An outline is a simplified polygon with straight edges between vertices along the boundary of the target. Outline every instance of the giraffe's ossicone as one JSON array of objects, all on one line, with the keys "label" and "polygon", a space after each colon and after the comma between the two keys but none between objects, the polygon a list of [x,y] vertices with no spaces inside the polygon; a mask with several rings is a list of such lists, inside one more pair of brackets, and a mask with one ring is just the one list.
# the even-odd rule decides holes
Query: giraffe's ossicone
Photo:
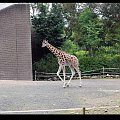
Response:
[{"label": "giraffe's ossicone", "polygon": [[[75,74],[75,70],[76,70],[79,76],[80,81],[79,85],[81,88],[81,83],[82,85],[81,80],[81,71],[79,69],[79,62],[76,56],[72,55],[69,54],[63,51],[56,48],[49,43],[48,42],[47,40],[43,40],[42,45],[42,47],[47,47],[58,59],[59,68],[57,72],[57,76],[62,80],[60,81],[63,81],[63,86],[65,89],[66,85],[68,87],[70,83],[70,82]],[[72,74],[69,81],[68,82],[67,84],[65,81],[65,66],[69,66],[70,70],[71,70]],[[59,74],[59,73],[62,71],[60,70],[63,70],[63,74],[64,78],[63,80]]]}]

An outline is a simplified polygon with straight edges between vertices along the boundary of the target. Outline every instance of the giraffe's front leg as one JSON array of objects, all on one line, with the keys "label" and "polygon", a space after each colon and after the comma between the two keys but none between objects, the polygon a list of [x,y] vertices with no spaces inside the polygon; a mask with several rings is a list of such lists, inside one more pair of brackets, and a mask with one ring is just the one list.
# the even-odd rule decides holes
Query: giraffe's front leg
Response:
[{"label": "giraffe's front leg", "polygon": [[62,68],[62,66],[60,65],[57,72],[57,75],[64,84],[64,80],[60,77],[59,73],[61,72]]}]

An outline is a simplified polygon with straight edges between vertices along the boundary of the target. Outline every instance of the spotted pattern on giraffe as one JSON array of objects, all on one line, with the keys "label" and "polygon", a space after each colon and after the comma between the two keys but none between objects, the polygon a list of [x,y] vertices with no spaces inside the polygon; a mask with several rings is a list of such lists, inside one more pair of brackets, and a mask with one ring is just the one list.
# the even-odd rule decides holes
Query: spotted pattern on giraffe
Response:
[{"label": "spotted pattern on giraffe", "polygon": [[[58,59],[59,69],[58,67],[57,75],[63,83],[63,88],[68,87],[69,87],[70,82],[75,74],[75,70],[76,70],[79,76],[80,84],[79,82],[79,86],[80,88],[82,83],[81,80],[81,71],[79,69],[79,63],[77,57],[73,55],[68,54],[65,52],[56,48],[50,44],[47,42],[49,41],[43,40],[42,47],[47,47]],[[65,66],[69,66],[70,69],[72,74],[69,81],[66,83],[65,81]],[[62,79],[61,76],[59,75],[61,71],[61,70],[63,70],[63,76],[64,76]]]},{"label": "spotted pattern on giraffe", "polygon": [[73,55],[68,54],[65,52],[56,48],[50,44],[47,45],[47,46],[50,51],[56,56],[57,56],[58,60],[58,63],[62,65],[66,65],[67,66],[69,64],[73,66],[77,66],[78,63],[79,65],[77,57]]}]

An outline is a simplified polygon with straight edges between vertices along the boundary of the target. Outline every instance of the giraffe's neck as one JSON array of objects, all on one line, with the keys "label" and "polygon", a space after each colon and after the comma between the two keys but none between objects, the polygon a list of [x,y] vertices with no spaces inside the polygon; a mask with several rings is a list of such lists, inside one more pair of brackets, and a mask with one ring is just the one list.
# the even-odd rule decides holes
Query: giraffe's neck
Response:
[{"label": "giraffe's neck", "polygon": [[65,53],[60,50],[56,48],[50,44],[48,42],[48,45],[46,46],[56,57],[60,58],[63,54],[63,53]]}]

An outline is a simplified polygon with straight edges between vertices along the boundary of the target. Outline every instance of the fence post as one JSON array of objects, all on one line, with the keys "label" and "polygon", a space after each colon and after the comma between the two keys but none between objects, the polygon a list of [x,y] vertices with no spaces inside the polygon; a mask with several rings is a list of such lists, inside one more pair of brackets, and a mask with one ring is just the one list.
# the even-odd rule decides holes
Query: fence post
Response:
[{"label": "fence post", "polygon": [[85,115],[85,107],[83,107],[83,115]]},{"label": "fence post", "polygon": [[104,65],[103,67],[103,79],[104,77]]},{"label": "fence post", "polygon": [[35,69],[35,82],[36,80],[36,75],[37,71]]}]

